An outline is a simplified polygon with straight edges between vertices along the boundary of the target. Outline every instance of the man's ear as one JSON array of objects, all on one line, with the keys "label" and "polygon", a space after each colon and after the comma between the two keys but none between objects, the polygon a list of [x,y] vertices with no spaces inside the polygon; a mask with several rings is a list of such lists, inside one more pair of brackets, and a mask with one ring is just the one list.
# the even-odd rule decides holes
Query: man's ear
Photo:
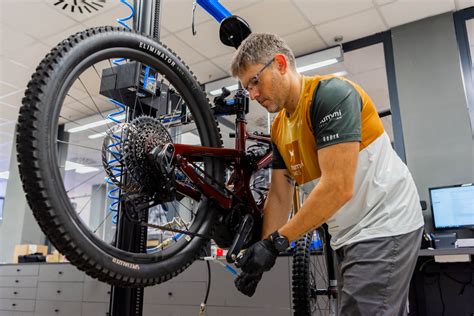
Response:
[{"label": "man's ear", "polygon": [[283,74],[288,70],[288,64],[286,56],[283,54],[277,54],[275,55],[275,59],[274,61],[279,71]]}]

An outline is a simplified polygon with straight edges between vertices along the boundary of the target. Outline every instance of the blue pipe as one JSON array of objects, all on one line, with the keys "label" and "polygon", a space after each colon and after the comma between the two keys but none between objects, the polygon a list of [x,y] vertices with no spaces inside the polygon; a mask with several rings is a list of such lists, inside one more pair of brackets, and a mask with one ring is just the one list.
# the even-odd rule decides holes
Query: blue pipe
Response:
[{"label": "blue pipe", "polygon": [[[107,146],[107,150],[111,155],[111,159],[106,162],[112,172],[114,178],[118,179],[122,176],[121,157],[122,159],[121,152],[122,140],[121,135],[113,133],[112,136],[115,141]],[[118,219],[118,214],[120,202],[120,190],[108,176],[105,180],[110,186],[107,196],[111,201],[109,207],[109,211],[112,215],[112,223],[117,225]],[[123,123],[115,117],[125,113],[125,105],[113,99],[109,99],[109,101],[117,106],[118,110],[106,116],[115,124],[119,124]],[[122,26],[131,31],[131,28],[125,23],[132,19],[135,14],[135,11],[132,5],[125,0],[121,0],[120,2],[129,8],[131,12],[129,16],[124,18],[118,18],[116,21]],[[123,58],[112,60],[112,62],[116,66],[126,60]]]},{"label": "blue pipe", "polygon": [[197,0],[197,3],[212,16],[220,23],[223,19],[232,15],[222,4],[220,4],[218,0]]}]

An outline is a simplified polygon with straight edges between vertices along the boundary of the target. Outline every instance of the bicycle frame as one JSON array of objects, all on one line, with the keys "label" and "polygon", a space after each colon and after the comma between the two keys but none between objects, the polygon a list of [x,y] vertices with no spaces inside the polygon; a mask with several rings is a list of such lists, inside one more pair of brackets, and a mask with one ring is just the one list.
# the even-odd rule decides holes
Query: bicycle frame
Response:
[{"label": "bicycle frame", "polygon": [[248,202],[251,208],[250,213],[257,214],[261,213],[253,197],[250,187],[250,180],[253,173],[268,166],[272,159],[272,152],[270,151],[262,158],[257,161],[255,168],[247,164],[245,159],[246,153],[246,144],[247,140],[251,140],[264,143],[270,145],[271,141],[269,137],[249,134],[246,129],[246,122],[241,113],[236,120],[236,126],[235,149],[210,147],[179,144],[175,144],[174,162],[183,173],[198,187],[199,191],[177,181],[176,189],[181,193],[196,199],[200,196],[201,192],[206,196],[216,201],[222,209],[230,209],[233,204],[233,198],[221,192],[199,175],[191,164],[194,161],[200,160],[204,157],[216,158],[235,163],[235,168],[227,184],[228,185],[234,184],[235,195]]},{"label": "bicycle frame", "polygon": [[[176,186],[177,191],[183,194],[198,200],[200,196],[201,192],[206,196],[216,201],[221,208],[227,210],[231,208],[233,204],[232,196],[229,196],[220,191],[198,174],[191,162],[200,160],[204,157],[223,160],[235,163],[235,168],[233,173],[228,181],[227,185],[236,185],[234,188],[235,195],[249,203],[251,208],[250,213],[257,214],[262,213],[256,204],[250,189],[250,180],[253,173],[266,167],[270,164],[272,157],[272,152],[270,151],[262,158],[257,161],[255,169],[246,164],[246,144],[247,140],[251,140],[271,145],[271,137],[253,135],[249,134],[246,129],[246,123],[244,111],[238,111],[236,121],[236,126],[235,149],[178,144],[174,144],[173,164],[177,167],[197,186],[198,190],[177,181]],[[194,0],[198,4],[220,23],[224,19],[232,15],[218,0]]]}]

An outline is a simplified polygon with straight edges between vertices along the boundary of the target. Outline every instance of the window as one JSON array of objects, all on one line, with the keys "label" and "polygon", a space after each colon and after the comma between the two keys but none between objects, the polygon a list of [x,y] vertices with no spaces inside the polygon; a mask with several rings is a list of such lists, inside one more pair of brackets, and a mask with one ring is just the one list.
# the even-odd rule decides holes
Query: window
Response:
[{"label": "window", "polygon": [[474,6],[463,10],[459,11],[454,14],[454,19],[456,34],[460,55],[462,69],[464,80],[465,91],[469,109],[472,135],[474,135],[474,67],[472,57],[474,53]]}]

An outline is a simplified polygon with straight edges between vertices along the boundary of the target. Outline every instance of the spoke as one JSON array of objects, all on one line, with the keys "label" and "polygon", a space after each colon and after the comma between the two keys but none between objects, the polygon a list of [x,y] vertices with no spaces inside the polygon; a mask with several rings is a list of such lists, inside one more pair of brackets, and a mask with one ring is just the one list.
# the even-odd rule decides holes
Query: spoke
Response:
[{"label": "spoke", "polygon": [[171,117],[174,117],[175,116],[177,112],[180,107],[180,104],[182,100],[181,96],[180,99],[177,103],[175,108],[172,113]]},{"label": "spoke", "polygon": [[81,209],[78,213],[78,216],[83,212],[86,206],[90,203],[92,199],[92,195],[93,195],[97,192],[98,192],[101,187],[105,185],[105,183],[100,184],[93,192],[92,191],[91,197],[87,202]]},{"label": "spoke", "polygon": [[93,232],[95,234],[97,231],[105,222],[113,212],[109,210],[109,211],[105,217],[98,226]]},{"label": "spoke", "polygon": [[68,193],[82,185],[90,180],[94,178],[103,172],[103,170],[100,170],[99,172],[88,178],[74,187],[69,189],[65,192]]},{"label": "spoke", "polygon": [[[95,110],[93,108],[86,104],[81,101],[82,100],[77,99],[68,93],[67,92],[67,96],[72,99],[78,103],[82,105],[88,109],[93,112],[95,112]],[[83,113],[88,115],[90,116],[91,115],[87,113]],[[73,109],[77,111],[79,110]],[[103,116],[101,117],[105,119]],[[82,113],[84,112],[80,112]]]},{"label": "spoke", "polygon": [[[172,205],[173,209],[174,207],[175,213],[176,214],[177,214],[181,220],[187,230],[189,231],[189,229],[186,224],[186,223],[182,218],[174,204],[173,202]],[[195,218],[196,214],[194,213],[188,208],[180,202],[177,202],[180,204],[185,208],[190,211],[190,213],[194,215]]]},{"label": "spoke", "polygon": [[95,64],[92,66],[99,78],[100,80],[101,78],[101,76],[95,66]]},{"label": "spoke", "polygon": [[182,126],[178,126],[182,129],[184,128],[184,131],[179,131],[181,132],[173,136],[176,137],[186,133],[196,131],[197,129],[197,127],[193,128],[187,128],[185,127],[189,127],[187,126],[192,127],[188,125],[180,125]]},{"label": "spoke", "polygon": [[[125,105],[123,97],[120,91],[121,90],[118,90],[120,99],[120,102],[124,105]],[[109,64],[111,67],[112,72],[114,72],[114,68],[109,58],[108,60]],[[114,74],[117,75],[116,71]]]},{"label": "spoke", "polygon": [[[83,125],[83,124],[76,122],[78,121],[71,120],[61,115],[59,115],[59,117],[71,123],[75,124],[79,126]],[[104,132],[91,128],[88,128],[92,131],[96,132],[97,134],[102,133]]]},{"label": "spoke", "polygon": [[65,144],[79,147],[101,152],[103,150],[95,148],[87,146],[81,145],[76,143],[68,142],[57,139],[57,142]]},{"label": "spoke", "polygon": [[186,206],[180,201],[175,201],[178,203],[188,210],[189,212],[195,216],[197,215],[191,210],[191,209]]},{"label": "spoke", "polygon": [[133,118],[137,117],[136,113],[137,103],[140,107],[140,113],[143,113],[143,108],[142,104],[139,99],[138,96],[138,94],[134,94],[136,95],[135,98],[133,109],[132,116]]},{"label": "spoke", "polygon": [[[153,108],[152,106],[149,106],[149,114],[147,115],[151,116]],[[154,95],[155,94],[152,94],[151,101],[151,105],[153,105]],[[157,112],[159,110],[158,108]]]},{"label": "spoke", "polygon": [[[84,88],[86,92],[90,98],[96,109],[100,116],[105,120],[107,120],[106,119],[103,114],[98,107],[90,93],[83,82],[79,76],[78,79],[81,84]],[[107,128],[111,128],[110,127],[107,122]]]}]

